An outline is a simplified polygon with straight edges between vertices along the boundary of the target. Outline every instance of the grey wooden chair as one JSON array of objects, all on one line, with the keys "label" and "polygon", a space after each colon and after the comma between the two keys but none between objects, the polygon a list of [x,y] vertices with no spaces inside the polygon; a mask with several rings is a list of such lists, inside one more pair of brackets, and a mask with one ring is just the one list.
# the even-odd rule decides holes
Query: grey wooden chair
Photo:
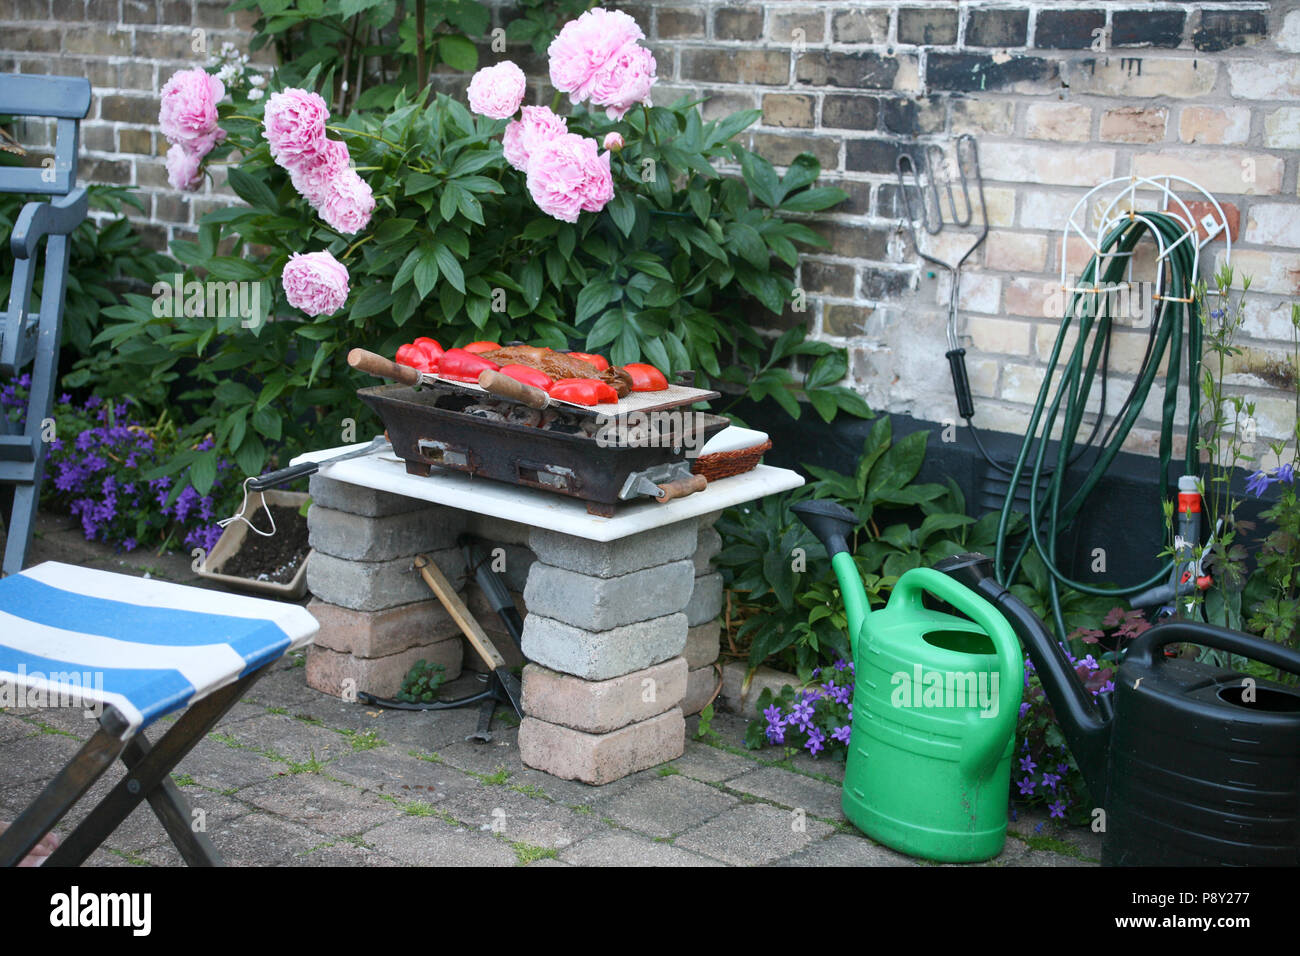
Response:
[{"label": "grey wooden chair", "polygon": [[[85,78],[0,73],[0,116],[56,118],[56,141],[53,158],[38,167],[0,167],[0,192],[54,196],[58,198],[26,203],[15,224],[10,241],[15,267],[7,311],[0,316],[0,377],[14,378],[31,364],[30,396],[25,425],[20,434],[0,416],[0,508],[8,498],[12,504],[5,518],[7,534],[2,570],[5,576],[21,571],[32,536],[47,449],[41,433],[52,408],[58,370],[58,357],[68,269],[71,233],[86,219],[88,204],[86,190],[76,187],[80,120],[86,116],[91,102],[91,85]],[[39,313],[31,313],[32,290],[43,238],[45,242]]]}]

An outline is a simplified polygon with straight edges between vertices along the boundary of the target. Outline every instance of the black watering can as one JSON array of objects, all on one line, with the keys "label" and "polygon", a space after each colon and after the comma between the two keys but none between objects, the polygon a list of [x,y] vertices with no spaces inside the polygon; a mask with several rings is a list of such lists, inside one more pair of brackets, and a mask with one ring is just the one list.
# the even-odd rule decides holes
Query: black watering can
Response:
[{"label": "black watering can", "polygon": [[992,603],[1007,618],[1026,649],[1100,813],[1093,812],[1098,830],[1104,827],[1103,865],[1300,865],[1300,690],[1203,663],[1163,657],[1164,646],[1185,641],[1223,650],[1300,675],[1300,654],[1274,643],[1198,622],[1168,622],[1150,629],[1131,643],[1116,675],[1114,692],[1093,698],[1079,680],[1064,650],[1038,617],[994,578],[991,559],[978,553],[949,558],[936,566]]}]

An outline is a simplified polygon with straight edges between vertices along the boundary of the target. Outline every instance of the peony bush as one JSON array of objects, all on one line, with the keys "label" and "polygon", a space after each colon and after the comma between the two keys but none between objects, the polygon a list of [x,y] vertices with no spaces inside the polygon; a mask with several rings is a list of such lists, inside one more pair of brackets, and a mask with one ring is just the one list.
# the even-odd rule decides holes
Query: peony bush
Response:
[{"label": "peony bush", "polygon": [[390,355],[414,334],[433,336],[448,348],[483,339],[604,353],[618,364],[645,360],[670,374],[691,368],[701,384],[722,383],[755,400],[771,399],[796,416],[807,400],[827,421],[839,411],[869,414],[857,393],[838,385],[848,368],[844,351],[806,340],[801,326],[774,342],[755,331],[759,315],[803,308],[792,278],[801,245],[825,244],[802,219],[842,201],[842,191],[815,185],[821,169],[811,155],[798,156],[783,174],[741,144],[738,136],[760,116],[755,109],[706,123],[693,101],[654,105],[656,65],[633,18],[597,7],[563,25],[548,46],[548,75],[556,96],[549,105],[529,103],[530,79],[509,59],[487,65],[472,76],[465,101],[420,89],[399,91],[389,108],[330,115],[330,85],[311,69],[295,85],[243,83],[223,102],[217,84],[192,76],[164,89],[159,125],[201,163],[179,169],[178,181],[188,186],[220,171],[243,203],[202,216],[196,239],[171,243],[188,279],[257,284],[267,321],[220,315],[159,316],[146,296],[112,311],[116,323],[102,334],[120,368],[154,380],[183,370],[207,385],[175,396],[198,434],[213,433],[214,446],[198,454],[233,456],[246,474],[261,473],[279,448],[331,445],[378,423],[355,397],[356,388],[375,383],[345,366],[345,352],[358,345]]}]

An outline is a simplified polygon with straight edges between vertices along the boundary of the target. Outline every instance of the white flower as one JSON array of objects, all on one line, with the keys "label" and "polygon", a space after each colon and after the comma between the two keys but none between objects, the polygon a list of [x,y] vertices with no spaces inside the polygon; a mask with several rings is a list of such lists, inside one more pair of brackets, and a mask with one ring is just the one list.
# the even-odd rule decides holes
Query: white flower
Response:
[{"label": "white flower", "polygon": [[266,81],[265,75],[256,74],[248,78],[250,85],[259,89],[265,85]]},{"label": "white flower", "polygon": [[257,88],[253,88],[248,91],[248,99],[251,101],[255,101],[261,99],[264,95],[264,91]]}]

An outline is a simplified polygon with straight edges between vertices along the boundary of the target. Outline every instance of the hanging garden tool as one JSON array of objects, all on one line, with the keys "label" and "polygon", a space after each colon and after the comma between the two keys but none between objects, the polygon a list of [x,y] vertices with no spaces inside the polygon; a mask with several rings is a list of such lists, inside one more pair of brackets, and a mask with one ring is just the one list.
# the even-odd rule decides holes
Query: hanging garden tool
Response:
[{"label": "hanging garden tool", "polygon": [[1080,681],[1065,650],[1027,606],[994,579],[990,558],[968,553],[941,562],[938,569],[990,601],[1024,643],[1094,803],[1093,824],[1103,831],[1102,865],[1202,866],[1206,865],[1293,866],[1300,864],[1300,690],[1267,680],[1185,658],[1166,658],[1162,650],[1170,644],[1189,643],[1237,654],[1300,676],[1300,653],[1268,641],[1199,622],[1171,621],[1153,627],[1131,643],[1114,679],[1115,691],[1093,697]]},{"label": "hanging garden tool", "polygon": [[[915,856],[946,862],[973,862],[998,856],[1005,843],[1012,751],[1024,677],[1020,648],[1010,625],[988,602],[949,577],[929,568],[910,569],[899,579],[884,610],[869,612],[865,590],[846,540],[858,523],[854,513],[832,501],[816,500],[797,503],[791,508],[827,549],[840,586],[847,616],[856,682],[849,752],[842,794],[843,812],[859,829],[877,841]],[[932,610],[922,603],[926,594],[946,602],[967,617]]]}]

